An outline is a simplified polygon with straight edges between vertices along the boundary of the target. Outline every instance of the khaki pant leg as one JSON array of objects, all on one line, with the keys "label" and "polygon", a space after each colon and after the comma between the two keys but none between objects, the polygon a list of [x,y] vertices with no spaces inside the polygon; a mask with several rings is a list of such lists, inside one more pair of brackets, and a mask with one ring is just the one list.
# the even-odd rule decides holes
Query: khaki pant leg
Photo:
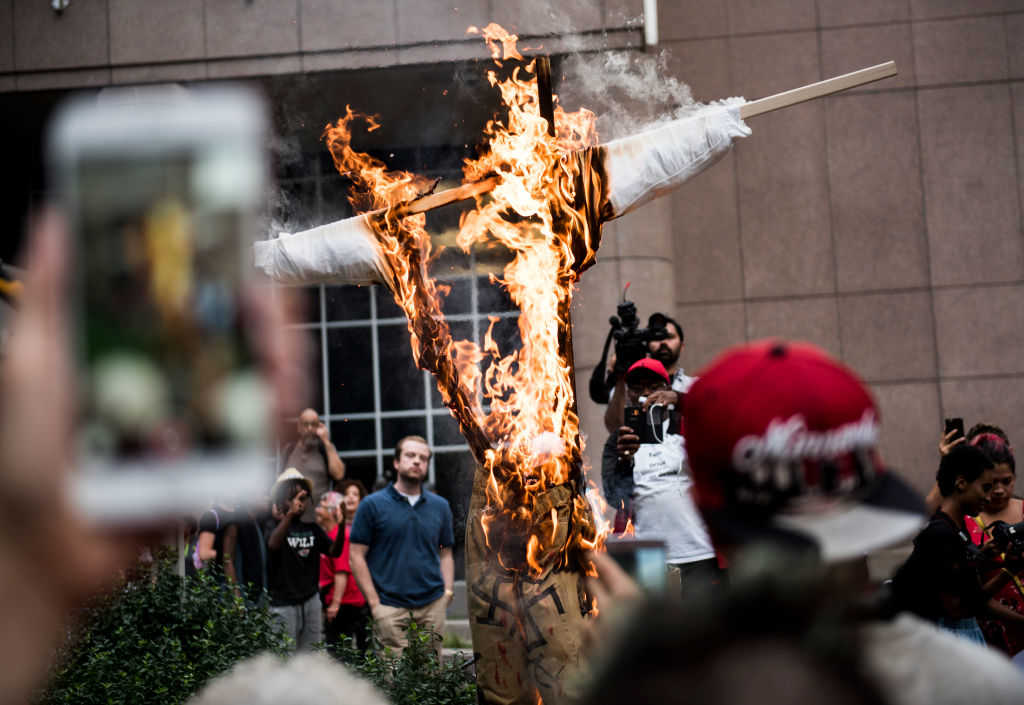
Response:
[{"label": "khaki pant leg", "polygon": [[420,627],[431,632],[435,651],[439,660],[442,656],[442,647],[446,618],[448,598],[442,595],[442,597],[429,604],[413,610],[413,619]]},{"label": "khaki pant leg", "polygon": [[408,644],[407,628],[409,624],[410,612],[408,608],[394,607],[380,604],[373,612],[375,634],[383,647],[389,647],[395,656],[399,658]]}]

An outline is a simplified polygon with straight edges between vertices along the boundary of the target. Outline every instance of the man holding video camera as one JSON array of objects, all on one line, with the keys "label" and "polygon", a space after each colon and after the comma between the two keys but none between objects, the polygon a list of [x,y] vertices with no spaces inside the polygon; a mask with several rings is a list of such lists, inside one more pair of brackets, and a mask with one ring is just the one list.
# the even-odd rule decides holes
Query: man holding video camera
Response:
[{"label": "man holding video camera", "polygon": [[[608,336],[615,341],[614,364],[611,372],[603,381],[603,392],[607,398],[608,405],[604,416],[606,429],[612,434],[623,422],[623,411],[626,399],[624,373],[638,360],[649,357],[660,361],[670,377],[670,388],[676,391],[685,393],[696,379],[685,374],[679,363],[679,357],[684,346],[684,333],[680,324],[665,314],[657,312],[650,315],[647,328],[639,328],[634,305],[629,301],[619,306],[619,316],[612,319],[612,330]],[[600,394],[596,378],[598,373],[603,375],[607,355],[604,355],[591,381],[591,395]],[[605,400],[594,398],[600,404]]]},{"label": "man holding video camera", "polygon": [[624,408],[625,424],[618,428],[616,445],[619,471],[631,473],[633,480],[632,498],[635,515],[636,538],[663,541],[666,545],[665,559],[670,571],[678,571],[684,596],[693,585],[715,583],[720,573],[708,532],[691,497],[691,481],[686,464],[686,455],[679,417],[676,412],[677,392],[670,388],[671,378],[659,359],[644,357],[632,364],[624,376],[627,403]]}]

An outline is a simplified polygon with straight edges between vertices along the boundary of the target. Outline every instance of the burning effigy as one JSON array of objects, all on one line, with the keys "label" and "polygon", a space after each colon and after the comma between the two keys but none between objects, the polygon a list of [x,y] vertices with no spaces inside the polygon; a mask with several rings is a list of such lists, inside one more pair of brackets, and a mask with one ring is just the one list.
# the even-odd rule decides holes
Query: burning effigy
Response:
[{"label": "burning effigy", "polygon": [[[600,547],[608,528],[584,496],[584,442],[579,429],[572,365],[570,308],[575,283],[597,257],[603,225],[682,183],[726,155],[734,139],[751,134],[744,121],[754,103],[735,98],[699,107],[685,118],[601,145],[593,112],[583,109],[569,113],[538,89],[539,60],[525,60],[516,49],[516,37],[493,23],[481,31],[496,63],[520,62],[506,79],[491,69],[487,79],[499,92],[508,114],[488,122],[479,155],[463,164],[463,187],[431,195],[432,181],[412,173],[389,170],[383,162],[352,148],[352,128],[360,122],[375,130],[375,119],[350,110],[325,130],[324,139],[337,169],[354,180],[349,199],[360,216],[257,243],[254,263],[273,279],[285,283],[383,284],[407,316],[413,360],[435,376],[442,399],[459,424],[478,465],[474,480],[466,535],[466,577],[478,683],[482,700],[489,703],[560,703],[574,696],[573,675],[580,667],[584,622],[595,608],[585,589],[586,551]],[[444,288],[428,272],[434,254],[423,211],[435,205],[471,198],[475,205],[461,215],[457,240],[459,248],[498,244],[512,255],[498,280],[518,308],[519,350],[501,350],[489,328],[482,342],[454,339],[442,311]],[[768,110],[824,93],[775,101]]]}]

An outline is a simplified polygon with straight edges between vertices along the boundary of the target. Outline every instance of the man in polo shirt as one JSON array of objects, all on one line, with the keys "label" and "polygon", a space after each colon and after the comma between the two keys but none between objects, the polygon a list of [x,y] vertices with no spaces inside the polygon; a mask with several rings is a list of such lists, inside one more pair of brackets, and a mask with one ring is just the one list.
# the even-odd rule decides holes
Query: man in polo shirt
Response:
[{"label": "man in polo shirt", "polygon": [[446,499],[423,489],[431,453],[426,440],[418,436],[408,436],[397,442],[393,464],[398,476],[394,484],[368,496],[360,503],[350,533],[350,563],[353,575],[371,610],[379,641],[399,656],[408,644],[407,631],[410,620],[435,633],[435,648],[439,657],[447,607],[453,597],[454,561],[452,549],[454,541],[452,512]]}]

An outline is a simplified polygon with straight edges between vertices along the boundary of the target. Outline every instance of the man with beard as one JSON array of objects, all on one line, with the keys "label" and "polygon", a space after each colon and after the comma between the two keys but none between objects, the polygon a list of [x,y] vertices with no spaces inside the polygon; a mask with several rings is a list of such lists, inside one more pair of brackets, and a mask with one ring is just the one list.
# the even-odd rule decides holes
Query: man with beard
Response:
[{"label": "man with beard", "polygon": [[[684,346],[684,334],[680,324],[664,314],[655,312],[648,318],[648,330],[665,330],[665,339],[651,341],[648,345],[648,357],[658,360],[669,373],[671,380],[671,387],[675,392],[685,393],[696,379],[685,374],[683,369],[679,364],[679,358]],[[618,371],[617,379],[609,400],[604,419],[607,432],[614,433],[622,424],[626,397],[624,370],[635,361],[621,361],[627,365]]]},{"label": "man with beard", "polygon": [[[312,483],[312,497],[320,497],[334,488],[334,483],[343,479],[345,475],[345,466],[330,439],[330,435],[326,424],[320,419],[317,411],[311,408],[307,408],[299,414],[297,422],[297,440],[283,449],[281,456],[282,464],[280,469],[295,468]],[[315,507],[310,501],[301,520],[311,523],[315,521]]]},{"label": "man with beard", "polygon": [[452,549],[454,542],[452,513],[447,500],[424,489],[431,453],[426,440],[418,436],[406,436],[397,443],[393,463],[397,476],[395,483],[366,497],[359,505],[350,533],[350,568],[371,610],[375,630],[382,645],[398,656],[408,645],[407,629],[411,620],[433,633],[438,659],[441,654],[441,636],[444,630],[446,610],[453,597],[454,561]]}]

